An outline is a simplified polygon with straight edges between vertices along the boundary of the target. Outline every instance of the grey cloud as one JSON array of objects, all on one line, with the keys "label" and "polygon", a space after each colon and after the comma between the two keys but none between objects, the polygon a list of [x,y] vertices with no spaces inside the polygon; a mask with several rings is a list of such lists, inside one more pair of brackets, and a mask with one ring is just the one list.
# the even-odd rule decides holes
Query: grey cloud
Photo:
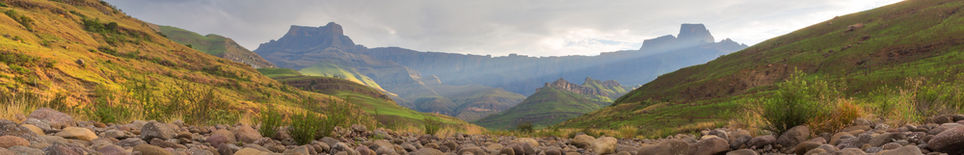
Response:
[{"label": "grey cloud", "polygon": [[500,55],[511,53],[541,56],[578,54],[587,55],[622,49],[635,49],[645,39],[667,34],[675,34],[680,23],[705,23],[718,39],[732,38],[736,41],[753,44],[835,16],[889,4],[899,0],[801,0],[789,1],[765,0],[524,0],[326,0],[106,0],[134,17],[157,24],[177,26],[201,33],[217,33],[233,38],[244,46],[253,50],[261,43],[281,37],[290,25],[320,26],[332,21],[344,25],[345,33],[358,43],[371,47],[397,46],[419,50]]}]

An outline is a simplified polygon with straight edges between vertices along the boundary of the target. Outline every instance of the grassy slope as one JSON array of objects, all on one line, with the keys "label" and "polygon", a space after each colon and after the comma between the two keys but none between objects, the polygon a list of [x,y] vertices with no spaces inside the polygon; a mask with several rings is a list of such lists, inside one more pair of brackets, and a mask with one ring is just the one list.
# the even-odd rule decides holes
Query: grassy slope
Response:
[{"label": "grassy slope", "polygon": [[[312,76],[333,77],[340,78],[354,82],[374,88],[381,91],[386,92],[381,86],[369,77],[356,71],[352,70],[347,70],[336,65],[332,64],[316,64],[316,65],[299,70],[300,73],[307,75]],[[395,96],[394,93],[390,95]]]},{"label": "grassy slope", "polygon": [[537,127],[552,125],[566,120],[570,118],[574,118],[602,107],[605,103],[596,102],[586,96],[563,90],[550,87],[543,87],[535,93],[527,98],[521,103],[503,112],[483,118],[475,123],[488,128],[501,129],[510,129],[515,128],[517,124],[524,123],[531,123]]},{"label": "grassy slope", "polygon": [[210,34],[206,36],[203,36],[197,33],[179,28],[170,26],[159,26],[159,31],[167,37],[176,42],[187,45],[191,45],[191,47],[205,53],[217,56],[223,56],[225,53],[227,48],[223,46],[227,39],[227,38],[218,35]]},{"label": "grassy slope", "polygon": [[[92,102],[93,96],[105,94],[94,94],[95,89],[102,88],[118,94],[125,91],[133,81],[150,81],[156,89],[170,88],[175,83],[187,83],[216,88],[216,92],[242,111],[263,107],[265,103],[274,103],[295,107],[302,107],[306,105],[296,104],[304,96],[314,96],[314,98],[327,98],[326,95],[283,89],[282,85],[268,77],[262,76],[246,65],[229,61],[199,52],[169,40],[155,33],[146,23],[130,17],[98,1],[78,1],[68,4],[51,1],[11,1],[3,1],[9,7],[0,7],[2,11],[14,10],[18,14],[32,19],[29,29],[8,16],[0,16],[0,30],[6,37],[0,38],[0,51],[36,58],[49,63],[49,66],[28,66],[18,65],[19,62],[0,62],[0,84],[3,92],[20,91],[34,92],[48,98],[58,94],[67,95],[67,104],[82,107]],[[85,30],[83,22],[84,18],[97,20],[105,24],[115,22],[121,34],[112,35]],[[14,68],[24,68],[30,71],[20,72]],[[160,94],[161,90],[155,90],[155,94]]]},{"label": "grassy slope", "polygon": [[[584,127],[617,128],[623,126],[638,126],[644,129],[677,132],[709,126],[718,126],[743,113],[743,108],[752,105],[754,98],[767,95],[775,83],[784,80],[795,68],[825,80],[846,84],[845,93],[859,101],[875,104],[873,98],[883,95],[877,90],[892,90],[908,86],[907,79],[923,77],[932,83],[954,81],[964,68],[964,53],[964,16],[960,12],[964,2],[948,0],[917,0],[900,2],[896,4],[832,19],[758,44],[745,50],[724,56],[705,64],[689,67],[664,75],[618,99],[615,105],[582,117],[563,123],[563,127]],[[856,24],[864,25],[851,31],[848,26]]]},{"label": "grassy slope", "polygon": [[203,36],[197,33],[179,28],[170,26],[158,26],[158,30],[166,37],[176,42],[186,45],[190,45],[190,47],[205,53],[232,60],[244,63],[248,63],[253,66],[260,67],[266,67],[270,68],[274,66],[253,52],[239,45],[231,39],[219,35],[211,34],[205,35]]},{"label": "grassy slope", "polygon": [[[165,92],[177,84],[191,84],[213,89],[214,93],[230,105],[228,110],[240,114],[259,111],[267,106],[275,106],[286,112],[312,111],[322,114],[331,101],[344,103],[343,94],[326,95],[292,88],[263,75],[248,65],[237,63],[200,52],[170,40],[158,34],[146,23],[130,17],[102,2],[91,0],[71,1],[67,4],[53,1],[40,1],[2,0],[6,7],[0,7],[0,11],[15,10],[17,19],[23,17],[31,19],[30,24],[22,24],[10,16],[0,14],[0,54],[0,94],[31,92],[47,100],[63,94],[66,99],[58,104],[79,109],[90,108],[96,97],[107,95],[125,96],[136,81],[150,81],[145,84],[150,86],[150,94],[161,104],[173,96],[165,96]],[[3,105],[3,117],[29,112],[29,108],[21,110],[6,108],[14,105]],[[88,24],[115,28],[107,30],[90,30],[84,23],[84,19],[97,19],[97,23]],[[125,99],[121,104],[128,104]]]},{"label": "grassy slope", "polygon": [[304,76],[295,70],[282,68],[264,68],[258,70],[263,74],[269,77],[276,79],[282,83],[287,83],[305,80],[323,79],[329,83],[316,83],[316,85],[326,85],[330,88],[338,88],[336,89],[311,89],[303,88],[301,89],[309,90],[320,93],[329,94],[344,99],[350,103],[356,104],[362,110],[371,115],[375,116],[381,124],[392,126],[414,126],[420,123],[426,117],[440,117],[441,121],[452,126],[457,126],[463,128],[480,128],[476,126],[452,117],[434,114],[417,112],[408,108],[400,106],[390,99],[375,97],[375,95],[367,95],[375,93],[380,94],[381,92],[370,87],[346,80],[342,79],[335,79],[328,77]]}]

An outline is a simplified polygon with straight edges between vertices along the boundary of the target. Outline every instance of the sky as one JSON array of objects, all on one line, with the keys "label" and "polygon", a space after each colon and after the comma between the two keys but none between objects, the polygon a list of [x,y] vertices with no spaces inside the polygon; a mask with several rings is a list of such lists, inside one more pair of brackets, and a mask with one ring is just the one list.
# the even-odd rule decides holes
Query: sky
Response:
[{"label": "sky", "polygon": [[678,33],[680,24],[687,23],[703,23],[718,41],[728,37],[741,43],[752,45],[837,16],[844,15],[895,3],[901,0],[105,0],[131,16],[151,23],[174,26],[204,34],[217,34],[231,38],[248,49],[255,50],[261,43],[281,38],[291,25],[320,26],[333,22],[343,25],[344,33],[357,43],[370,47],[400,47],[423,51],[427,51],[500,56],[512,53],[534,56],[595,55],[604,52],[639,49],[644,40],[666,35]]}]

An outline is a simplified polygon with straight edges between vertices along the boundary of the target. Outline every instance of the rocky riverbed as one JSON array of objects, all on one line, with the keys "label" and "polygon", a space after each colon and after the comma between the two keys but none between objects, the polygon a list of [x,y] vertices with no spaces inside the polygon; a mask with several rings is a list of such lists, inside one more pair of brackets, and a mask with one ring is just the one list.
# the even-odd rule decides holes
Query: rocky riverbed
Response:
[{"label": "rocky riverbed", "polygon": [[709,155],[715,154],[740,155],[769,154],[842,154],[846,155],[877,154],[885,155],[924,154],[964,154],[964,115],[947,115],[930,118],[927,124],[894,127],[865,120],[858,120],[838,133],[813,133],[805,126],[795,127],[780,135],[752,135],[748,131],[740,129],[713,129],[703,131],[700,137],[682,134],[661,139],[619,139],[611,137],[596,137],[580,134],[573,137],[536,137],[530,138],[503,136],[458,134],[442,137],[420,134],[402,133],[381,129],[370,130],[363,126],[353,126],[349,129],[339,129],[336,137],[325,137],[306,145],[298,145],[286,134],[267,136],[260,135],[252,126],[242,125],[190,126],[179,122],[165,123],[150,121],[137,121],[127,124],[105,124],[96,122],[76,121],[66,114],[49,109],[42,108],[33,112],[22,121],[0,120],[0,155],[37,155],[41,154],[74,155],[92,154],[115,155],[141,154],[147,155],[196,154],[204,155],[229,154],[254,155],[269,154],[312,155],[316,154],[359,155],[391,155],[408,154],[423,155],[446,154],[508,154],[539,155],[584,154],[655,155],[678,154]]}]

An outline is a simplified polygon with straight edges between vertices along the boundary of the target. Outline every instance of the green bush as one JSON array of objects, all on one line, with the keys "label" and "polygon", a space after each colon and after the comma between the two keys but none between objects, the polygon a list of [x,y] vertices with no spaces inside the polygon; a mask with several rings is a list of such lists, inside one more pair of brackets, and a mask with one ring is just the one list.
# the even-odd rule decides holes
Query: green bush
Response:
[{"label": "green bush", "polygon": [[516,130],[520,131],[518,132],[528,133],[532,133],[534,130],[533,124],[529,122],[524,122],[517,124]]},{"label": "green bush", "polygon": [[799,71],[797,71],[784,82],[777,84],[778,88],[773,95],[766,98],[763,101],[761,114],[766,124],[765,129],[778,133],[782,133],[790,128],[808,123],[812,119],[816,117],[825,115],[834,107],[826,103],[833,103],[839,93],[829,82],[817,80],[807,79],[806,75]]},{"label": "green bush", "polygon": [[348,123],[350,118],[353,118],[352,111],[352,106],[348,103],[344,103],[340,104],[336,102],[333,102],[326,111],[325,119],[322,124],[320,132],[321,136],[329,136],[333,134],[334,128],[340,126],[345,127]]},{"label": "green bush", "polygon": [[291,124],[289,127],[289,134],[293,137],[296,142],[302,145],[307,144],[314,140],[318,137],[318,132],[321,128],[324,123],[322,119],[313,113],[305,112],[306,113],[297,114],[291,117]]},{"label": "green bush", "polygon": [[91,107],[84,110],[87,115],[91,120],[104,123],[118,123],[124,121],[132,117],[132,111],[128,108],[121,105],[114,105],[115,96],[108,90],[104,88],[99,88],[95,90],[97,97]]},{"label": "green bush", "polygon": [[259,130],[260,134],[269,137],[273,137],[277,132],[279,127],[283,125],[283,118],[282,114],[273,107],[269,107],[260,113],[260,125]]},{"label": "green bush", "polygon": [[433,135],[435,134],[442,129],[443,125],[444,125],[442,121],[437,118],[433,116],[427,116],[423,118],[423,123],[424,133],[427,134]]}]

